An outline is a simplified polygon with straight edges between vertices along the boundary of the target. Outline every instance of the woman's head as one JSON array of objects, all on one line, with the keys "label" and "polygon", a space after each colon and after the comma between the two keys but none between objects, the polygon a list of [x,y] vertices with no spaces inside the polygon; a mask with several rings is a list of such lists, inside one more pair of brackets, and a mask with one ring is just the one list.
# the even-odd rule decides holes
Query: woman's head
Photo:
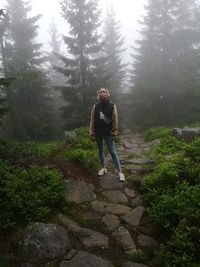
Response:
[{"label": "woman's head", "polygon": [[98,93],[98,98],[100,101],[104,101],[108,99],[110,96],[109,90],[105,88],[101,88]]}]

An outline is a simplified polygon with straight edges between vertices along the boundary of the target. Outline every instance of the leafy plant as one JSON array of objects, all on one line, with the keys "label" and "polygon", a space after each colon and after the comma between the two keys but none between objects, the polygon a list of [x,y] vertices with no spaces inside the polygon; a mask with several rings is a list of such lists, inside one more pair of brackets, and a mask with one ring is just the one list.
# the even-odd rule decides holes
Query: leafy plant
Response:
[{"label": "leafy plant", "polygon": [[89,171],[93,171],[97,169],[98,160],[97,157],[97,153],[98,152],[89,150],[79,148],[69,151],[67,151],[64,157],[65,160],[68,160],[81,165],[81,166]]},{"label": "leafy plant", "polygon": [[172,136],[172,130],[171,128],[159,127],[155,127],[151,128],[145,132],[144,137],[145,141],[153,141],[153,140],[162,138]]},{"label": "leafy plant", "polygon": [[156,235],[163,243],[160,250],[157,252],[155,260],[156,266],[163,267],[180,267],[184,266],[195,267],[199,267],[199,253],[200,247],[199,243],[200,199],[200,167],[199,163],[200,157],[200,138],[196,138],[192,143],[188,144],[178,140],[174,137],[170,135],[160,138],[160,145],[155,145],[151,150],[149,154],[159,163],[152,173],[146,176],[143,183],[144,197],[148,211],[152,219]]},{"label": "leafy plant", "polygon": [[153,221],[157,228],[157,232],[161,232],[165,231],[165,236],[171,234],[178,225],[182,219],[186,219],[188,223],[193,225],[197,224],[200,219],[200,203],[199,205],[200,197],[200,186],[191,186],[186,183],[182,183],[177,185],[175,191],[173,194],[169,191],[157,198],[157,201],[154,201],[154,205],[149,208],[150,213],[153,218]]},{"label": "leafy plant", "polygon": [[32,141],[26,142],[8,141],[0,140],[0,154],[1,158],[8,159],[16,159],[24,157],[25,158],[41,157],[45,157],[50,155],[60,150],[63,146],[63,142],[58,141],[46,143],[39,143]]},{"label": "leafy plant", "polygon": [[193,159],[196,163],[200,163],[200,137],[199,137],[195,139],[192,143],[187,145],[186,150],[186,155],[187,155]]},{"label": "leafy plant", "polygon": [[182,141],[178,140],[175,137],[171,136],[167,136],[169,137],[164,137],[160,140],[160,144],[152,146],[152,147],[148,154],[149,154],[149,156],[157,160],[157,162],[160,162],[166,159],[164,157],[172,155],[178,152],[185,151],[185,149],[187,146],[187,144]]},{"label": "leafy plant", "polygon": [[26,223],[30,221],[46,221],[50,212],[62,201],[64,197],[63,188],[63,180],[61,174],[57,170],[49,169],[45,167],[30,166],[27,170],[17,166],[10,166],[6,165],[3,161],[0,161],[0,202],[1,216],[0,225],[1,229],[5,229],[9,230],[13,229],[18,225]]},{"label": "leafy plant", "polygon": [[[200,232],[199,228],[186,228],[188,229],[177,228],[177,229],[172,239],[165,244],[161,246],[161,250],[157,253],[155,261],[156,265],[156,266],[165,267],[180,267],[184,266],[191,267],[199,267],[199,263],[200,259],[199,255],[200,243]],[[195,243],[194,241],[195,238]]]}]

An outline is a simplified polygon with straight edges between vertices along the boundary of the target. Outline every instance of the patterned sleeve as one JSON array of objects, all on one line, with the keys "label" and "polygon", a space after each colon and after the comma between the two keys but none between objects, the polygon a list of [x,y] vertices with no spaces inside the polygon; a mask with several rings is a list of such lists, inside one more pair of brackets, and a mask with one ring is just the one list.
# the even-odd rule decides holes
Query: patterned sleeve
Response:
[{"label": "patterned sleeve", "polygon": [[91,136],[95,135],[94,126],[94,117],[95,109],[95,105],[94,105],[91,111],[90,119],[89,128],[89,132],[90,136]]},{"label": "patterned sleeve", "polygon": [[112,127],[111,134],[113,135],[117,135],[118,133],[118,117],[116,105],[114,104],[113,108],[112,119]]}]

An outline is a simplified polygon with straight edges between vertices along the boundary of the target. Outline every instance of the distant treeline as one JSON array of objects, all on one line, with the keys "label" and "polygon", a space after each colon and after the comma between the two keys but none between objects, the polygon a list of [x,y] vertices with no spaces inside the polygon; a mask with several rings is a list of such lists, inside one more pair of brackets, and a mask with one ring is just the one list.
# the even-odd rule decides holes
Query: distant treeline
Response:
[{"label": "distant treeline", "polygon": [[[197,0],[186,1],[182,0],[173,1],[163,0],[148,0],[145,6],[146,14],[141,20],[140,33],[141,39],[137,41],[137,48],[132,47],[131,61],[124,64],[124,39],[121,33],[120,25],[112,6],[108,10],[102,26],[102,16],[97,0],[85,0],[81,1],[69,0],[61,0],[60,5],[60,14],[69,26],[69,30],[62,37],[65,44],[65,51],[62,51],[59,30],[53,21],[50,26],[49,35],[51,51],[47,53],[42,52],[42,44],[36,42],[38,32],[40,15],[30,16],[31,4],[24,0],[7,0],[5,10],[0,9],[0,62],[2,78],[10,79],[9,84],[0,79],[1,87],[0,101],[1,121],[0,133],[1,137],[22,140],[50,140],[61,138],[63,130],[71,130],[78,127],[87,125],[91,106],[96,100],[96,91],[101,87],[106,87],[111,90],[112,100],[116,102],[119,108],[120,119],[124,121],[123,125],[137,130],[159,125],[182,125],[192,123],[200,120],[199,91],[200,75],[200,26],[199,21],[200,5]],[[127,93],[123,95],[125,88]]]}]

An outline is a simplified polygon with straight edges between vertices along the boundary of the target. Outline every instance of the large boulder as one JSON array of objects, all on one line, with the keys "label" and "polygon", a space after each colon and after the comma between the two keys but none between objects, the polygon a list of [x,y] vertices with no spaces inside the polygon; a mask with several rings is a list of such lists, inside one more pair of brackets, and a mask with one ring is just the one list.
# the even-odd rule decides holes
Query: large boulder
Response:
[{"label": "large boulder", "polygon": [[70,261],[63,261],[60,265],[59,267],[113,267],[112,263],[111,262],[93,254],[89,253],[85,251],[79,251],[77,255]]},{"label": "large boulder", "polygon": [[66,202],[72,202],[76,204],[80,204],[85,202],[89,202],[95,199],[96,199],[96,194],[95,196],[94,189],[95,189],[94,185],[90,183],[86,183],[85,181],[81,180],[67,180],[65,183],[65,198]]},{"label": "large boulder", "polygon": [[48,224],[36,222],[31,223],[22,230],[20,230],[17,232],[11,245],[11,251],[15,259],[19,262],[33,263],[35,265],[47,262],[53,260],[61,258],[68,252],[70,248],[69,239],[65,228],[56,224]]},{"label": "large boulder", "polygon": [[186,142],[190,142],[195,138],[199,136],[200,136],[200,128],[194,128],[184,127],[183,129],[179,128],[174,128],[173,131],[174,136],[178,139],[186,141]]}]

